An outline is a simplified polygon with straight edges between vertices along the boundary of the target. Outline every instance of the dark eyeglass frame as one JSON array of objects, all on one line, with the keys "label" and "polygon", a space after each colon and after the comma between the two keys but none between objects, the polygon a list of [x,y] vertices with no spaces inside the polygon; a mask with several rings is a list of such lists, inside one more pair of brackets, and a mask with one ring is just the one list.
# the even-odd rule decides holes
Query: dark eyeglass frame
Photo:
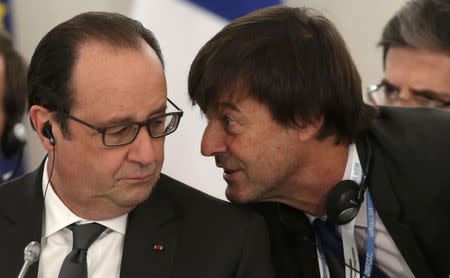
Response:
[{"label": "dark eyeglass frame", "polygon": [[[382,81],[382,82],[379,83],[375,85],[369,85],[367,88],[367,95],[369,99],[373,104],[378,105],[383,105],[379,103],[374,95],[380,93],[378,92],[384,88],[385,88],[390,85]],[[429,98],[426,107],[435,108],[444,108],[450,106],[450,102],[448,101],[443,100],[435,98]],[[391,93],[392,94],[387,94],[387,96],[391,101],[402,100],[399,96],[398,89],[397,92]],[[386,88],[385,91],[387,91]],[[411,100],[414,101],[416,100]]]},{"label": "dark eyeglass frame", "polygon": [[[102,142],[104,146],[111,147],[115,147],[122,146],[130,144],[135,140],[141,129],[143,126],[149,127],[151,123],[152,123],[159,119],[170,116],[176,116],[176,124],[173,129],[168,132],[158,136],[153,135],[150,129],[146,128],[151,138],[159,138],[164,137],[174,132],[178,127],[181,118],[184,112],[175,104],[171,100],[167,98],[168,102],[178,110],[175,112],[171,112],[158,115],[147,120],[142,122],[128,122],[109,126],[103,127],[99,127],[87,122],[80,119],[65,112],[61,111],[60,112],[62,115],[96,131],[102,135]],[[106,144],[105,138],[107,129],[123,126],[131,126],[136,124],[138,127],[135,133],[131,139],[127,142],[118,144]]]}]

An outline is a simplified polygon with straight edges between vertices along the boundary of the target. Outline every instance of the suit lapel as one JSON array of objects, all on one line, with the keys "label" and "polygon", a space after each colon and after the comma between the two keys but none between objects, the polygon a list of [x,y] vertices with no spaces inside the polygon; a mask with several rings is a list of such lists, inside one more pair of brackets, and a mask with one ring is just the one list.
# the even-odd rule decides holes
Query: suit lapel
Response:
[{"label": "suit lapel", "polygon": [[[403,257],[414,274],[418,277],[432,277],[433,274],[425,263],[427,261],[419,247],[413,233],[408,225],[402,223],[401,219],[402,209],[399,201],[393,189],[391,169],[392,169],[375,143],[372,140],[373,158],[373,164],[370,169],[368,178],[369,188],[374,203],[375,209]],[[366,151],[361,141],[357,143],[358,153],[361,161],[366,162]],[[405,191],[401,194],[407,194]]]},{"label": "suit lapel", "polygon": [[[294,216],[296,219],[296,224],[292,225],[295,222],[289,222],[291,223],[290,227],[286,226],[292,231],[295,231],[296,255],[297,253],[295,264],[299,265],[299,277],[309,277],[313,278],[316,277],[320,277],[320,274],[318,260],[316,246],[314,231],[312,227],[310,222],[304,213],[296,212],[297,216],[291,215],[291,219],[288,221],[289,217],[286,213],[284,216],[284,222],[294,220]],[[289,208],[292,210],[291,213],[295,213],[295,209]]]},{"label": "suit lapel", "polygon": [[175,208],[173,204],[159,196],[158,189],[160,189],[155,187],[154,191],[149,199],[144,203],[140,205],[129,214],[124,244],[121,267],[121,278],[142,277],[144,274],[156,278],[167,278],[171,276],[171,271],[174,257],[177,245],[177,226]]},{"label": "suit lapel", "polygon": [[300,211],[285,205],[276,203],[261,203],[253,206],[265,217],[270,235],[271,241],[272,257],[278,276],[286,278],[309,277],[313,278],[320,277],[314,234],[311,224],[304,213]]}]

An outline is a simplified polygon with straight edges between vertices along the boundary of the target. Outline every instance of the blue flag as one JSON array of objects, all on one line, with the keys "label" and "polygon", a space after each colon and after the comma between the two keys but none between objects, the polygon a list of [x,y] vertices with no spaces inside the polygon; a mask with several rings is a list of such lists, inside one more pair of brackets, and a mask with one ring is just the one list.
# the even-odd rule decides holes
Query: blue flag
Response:
[{"label": "blue flag", "polygon": [[12,34],[13,30],[12,29],[12,23],[11,16],[10,1],[8,0],[0,0],[0,13],[1,25],[2,29],[6,31],[11,34]]}]

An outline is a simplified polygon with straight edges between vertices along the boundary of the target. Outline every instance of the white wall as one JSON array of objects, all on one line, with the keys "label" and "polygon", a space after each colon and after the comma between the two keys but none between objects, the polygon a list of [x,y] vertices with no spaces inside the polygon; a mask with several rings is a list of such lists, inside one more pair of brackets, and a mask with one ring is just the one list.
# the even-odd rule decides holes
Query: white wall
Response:
[{"label": "white wall", "polygon": [[[199,9],[181,0],[98,0],[94,1],[84,0],[71,1],[45,0],[36,1],[24,0],[16,0],[13,5],[16,28],[17,44],[22,53],[29,59],[40,38],[55,25],[78,13],[89,10],[115,11],[141,19],[146,26],[153,31],[160,42],[166,60],[169,92],[169,97],[182,107],[185,112],[179,130],[167,138],[166,147],[166,161],[163,171],[180,180],[220,198],[224,198],[225,184],[221,177],[221,171],[214,166],[214,159],[200,156],[200,138],[205,124],[197,108],[192,108],[188,102],[186,81],[189,66],[197,51],[203,43],[219,30],[227,22],[210,14],[198,15]],[[346,41],[361,74],[364,88],[370,83],[377,82],[382,78],[381,50],[376,47],[383,25],[406,0],[287,0],[288,5],[305,5],[319,10],[336,24]],[[39,164],[44,153],[34,134],[28,145],[29,165],[33,168]],[[184,9],[176,9],[181,5]]]},{"label": "white wall", "polygon": [[289,0],[288,3],[294,6],[305,6],[317,9],[335,24],[346,42],[362,78],[363,92],[369,84],[377,83],[382,77],[382,50],[376,46],[381,36],[383,27],[394,14],[406,1],[406,0],[326,0]]}]

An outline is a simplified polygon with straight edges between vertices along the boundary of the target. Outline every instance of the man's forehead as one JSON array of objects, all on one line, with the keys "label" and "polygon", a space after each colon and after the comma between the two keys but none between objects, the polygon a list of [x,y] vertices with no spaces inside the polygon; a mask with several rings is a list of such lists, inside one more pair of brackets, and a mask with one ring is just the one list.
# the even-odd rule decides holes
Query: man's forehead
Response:
[{"label": "man's forehead", "polygon": [[[72,109],[91,107],[88,110],[101,110],[116,111],[122,117],[124,112],[119,111],[132,111],[136,118],[144,118],[154,109],[161,110],[160,107],[166,106],[167,90],[163,68],[157,55],[153,53],[150,47],[135,48],[111,48],[107,45],[100,43],[93,42],[90,44],[86,44],[73,69],[70,85],[72,92],[71,96],[74,102]],[[130,63],[134,67],[127,67]]]},{"label": "man's forehead", "polygon": [[239,105],[242,101],[248,98],[252,97],[248,90],[227,90],[219,93],[216,98],[211,100],[209,105],[207,105],[206,111],[216,112],[220,112],[226,109],[232,110],[240,113]]}]

